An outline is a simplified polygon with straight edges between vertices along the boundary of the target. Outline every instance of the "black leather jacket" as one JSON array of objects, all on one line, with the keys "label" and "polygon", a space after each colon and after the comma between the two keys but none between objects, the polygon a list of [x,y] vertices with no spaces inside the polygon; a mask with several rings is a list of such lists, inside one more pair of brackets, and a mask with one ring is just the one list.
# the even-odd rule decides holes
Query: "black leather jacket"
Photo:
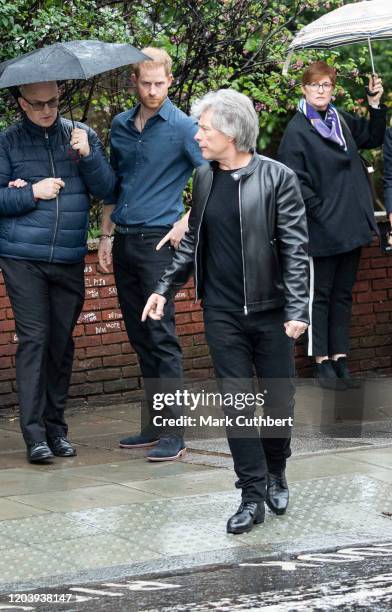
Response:
[{"label": "black leather jacket", "polygon": [[[286,320],[298,320],[308,323],[308,264],[307,247],[308,239],[305,210],[297,178],[294,172],[282,164],[266,157],[255,154],[246,167],[233,172],[232,177],[238,182],[241,232],[244,288],[244,313],[268,310],[284,306]],[[158,283],[155,292],[168,298],[186,282],[194,268],[196,283],[196,299],[202,298],[203,277],[202,236],[201,227],[205,208],[213,182],[215,162],[198,167],[193,182],[193,203],[189,221],[189,229],[182,240],[171,263]]]}]

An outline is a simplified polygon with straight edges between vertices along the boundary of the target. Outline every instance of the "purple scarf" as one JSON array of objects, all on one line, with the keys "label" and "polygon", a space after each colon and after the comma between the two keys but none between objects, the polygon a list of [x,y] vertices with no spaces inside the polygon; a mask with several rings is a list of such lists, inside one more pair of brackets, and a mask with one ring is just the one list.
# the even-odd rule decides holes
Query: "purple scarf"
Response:
[{"label": "purple scarf", "polygon": [[335,107],[329,103],[324,120],[320,115],[311,105],[306,102],[305,98],[302,98],[298,105],[298,110],[303,113],[320,135],[321,136],[338,144],[342,148],[347,152],[347,145],[344,136],[339,115]]}]

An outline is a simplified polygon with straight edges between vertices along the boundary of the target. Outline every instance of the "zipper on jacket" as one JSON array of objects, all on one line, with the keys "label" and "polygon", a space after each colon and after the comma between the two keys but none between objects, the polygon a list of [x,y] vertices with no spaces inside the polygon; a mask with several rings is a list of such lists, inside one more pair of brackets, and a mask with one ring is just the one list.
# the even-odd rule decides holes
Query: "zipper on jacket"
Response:
[{"label": "zipper on jacket", "polygon": [[198,289],[197,285],[198,285],[197,281],[198,277],[197,266],[197,251],[199,243],[200,237],[200,232],[203,218],[207,203],[211,193],[213,183],[213,179],[210,184],[209,190],[206,198],[201,212],[200,221],[197,233],[195,248],[195,297],[194,304],[198,299]]},{"label": "zipper on jacket", "polygon": [[248,315],[247,297],[246,288],[245,262],[244,254],[243,239],[242,213],[241,194],[241,177],[239,183],[239,205],[240,223],[241,245],[242,260],[243,270],[243,275],[244,297],[244,315]]},{"label": "zipper on jacket", "polygon": [[[56,216],[55,225],[51,247],[50,256],[49,262],[51,263],[53,259],[54,251],[54,247],[57,235],[59,216],[59,197],[57,194],[56,199]],[[53,178],[56,177],[53,157],[51,149],[49,145],[49,136],[47,131],[45,129],[45,138],[47,142],[47,148],[50,162],[52,170]]]}]

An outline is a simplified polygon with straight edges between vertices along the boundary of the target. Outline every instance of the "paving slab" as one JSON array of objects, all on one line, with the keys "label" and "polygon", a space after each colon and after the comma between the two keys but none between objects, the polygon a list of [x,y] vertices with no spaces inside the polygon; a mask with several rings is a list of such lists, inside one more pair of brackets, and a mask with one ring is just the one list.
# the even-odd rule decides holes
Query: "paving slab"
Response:
[{"label": "paving slab", "polygon": [[[45,510],[41,509],[21,503],[4,498],[2,498],[0,502],[0,521],[3,521],[7,519],[18,519],[26,517],[31,516],[42,514],[46,512]],[[0,522],[0,529],[2,525]]]},{"label": "paving slab", "polygon": [[125,481],[137,480],[160,479],[167,476],[175,476],[183,474],[208,471],[212,469],[207,466],[201,466],[189,464],[182,461],[166,462],[150,462],[140,456],[140,450],[137,458],[128,461],[124,460],[120,463],[115,462],[97,466],[88,466],[77,468],[64,468],[62,472],[66,474],[70,477],[74,476],[86,478],[92,478],[97,482],[101,481],[107,483],[107,481],[114,483],[122,483]]},{"label": "paving slab", "polygon": [[0,455],[9,453],[14,453],[20,451],[25,451],[25,445],[22,437],[19,431],[15,431],[1,430],[1,419],[0,422],[1,440]]},{"label": "paving slab", "polygon": [[44,470],[37,471],[25,469],[4,469],[0,471],[0,496],[5,497],[21,495],[26,496],[57,491],[63,492],[68,490],[91,486],[93,484],[99,484],[92,479],[84,478],[76,472],[72,473]]},{"label": "paving slab", "polygon": [[47,558],[52,558],[54,561],[65,558],[72,567],[74,571],[105,567],[109,567],[118,565],[157,559],[163,556],[148,548],[145,544],[135,540],[127,541],[114,535],[105,533],[105,534],[96,535],[63,541],[60,546],[55,542],[35,545],[44,553]]},{"label": "paving slab", "polygon": [[[319,428],[317,434],[312,435],[312,433],[306,432],[303,436],[297,433],[292,439],[292,454],[296,456],[314,451],[319,453],[325,450],[351,448],[361,446],[370,446],[371,444],[365,440],[358,440],[354,438],[344,439],[338,439],[330,435],[320,435]],[[218,453],[222,453],[231,456],[228,444],[226,438],[212,438],[200,440],[190,440],[187,446],[191,452],[203,450]],[[345,430],[345,435],[351,432]]]},{"label": "paving slab", "polygon": [[[356,451],[352,451],[346,454],[344,458],[355,462],[359,462],[362,464],[366,464],[372,466],[379,467],[392,468],[392,448],[387,449],[371,449],[364,453]],[[367,469],[362,466],[361,464],[361,469]]]},{"label": "paving slab", "polygon": [[[84,437],[92,438],[110,433],[117,433],[120,438],[124,431],[124,424],[123,420],[116,418],[111,418],[102,415],[97,411],[94,412],[80,415],[76,414],[71,415],[67,420],[69,427],[69,435],[71,439],[86,438]],[[130,424],[131,423],[127,423],[129,428]]]},{"label": "paving slab", "polygon": [[127,422],[136,423],[138,426],[140,422],[140,415],[141,409],[139,404],[133,405],[121,404],[117,406],[111,406],[103,408],[98,408],[91,414],[97,414],[102,418],[106,418],[111,420],[116,419]]},{"label": "paving slab", "polygon": [[8,500],[26,504],[35,508],[57,512],[65,512],[77,509],[93,507],[105,507],[125,503],[129,504],[142,502],[154,499],[154,495],[137,489],[118,485],[106,485],[102,483],[98,486],[73,489],[66,492],[51,492],[33,495],[26,495],[9,497]]},{"label": "paving slab", "polygon": [[20,581],[32,581],[39,585],[48,574],[60,580],[63,575],[74,571],[71,563],[66,560],[53,557],[43,552],[41,548],[16,544],[5,553],[0,555],[0,583],[14,583]]},{"label": "paving slab", "polygon": [[209,470],[196,473],[173,476],[169,476],[159,479],[125,481],[121,483],[128,487],[147,492],[164,497],[182,497],[206,494],[213,492],[232,490],[236,479],[235,474],[228,470]]},{"label": "paving slab", "polygon": [[0,430],[4,431],[5,432],[16,432],[20,433],[20,428],[19,419],[16,415],[10,416],[2,416],[1,414],[0,419]]},{"label": "paving slab", "polygon": [[[119,440],[125,435],[122,433],[108,433],[102,432],[100,435],[90,436],[76,434],[75,438],[72,438],[72,442],[76,442],[77,445],[89,448],[91,452],[95,450],[104,450],[112,452],[127,459],[128,458],[139,458],[145,454],[146,450],[138,449],[124,449],[119,447]],[[133,431],[130,429],[127,430],[126,434],[134,434],[139,431],[139,427],[135,425]]]},{"label": "paving slab", "polygon": [[364,462],[359,466],[357,462],[346,459],[344,451],[340,453],[334,453],[319,455],[315,455],[310,458],[305,456],[290,460],[287,464],[287,474],[290,481],[306,480],[314,478],[333,476],[342,476],[346,474],[356,474],[361,473],[370,475],[376,471],[377,467]]},{"label": "paving slab", "polygon": [[17,520],[5,520],[1,522],[1,536],[15,543],[31,546],[41,543],[42,544],[62,542],[71,539],[75,539],[94,535],[98,535],[104,533],[97,526],[82,520],[78,518],[77,514],[54,513],[50,512],[39,516],[33,516]]}]

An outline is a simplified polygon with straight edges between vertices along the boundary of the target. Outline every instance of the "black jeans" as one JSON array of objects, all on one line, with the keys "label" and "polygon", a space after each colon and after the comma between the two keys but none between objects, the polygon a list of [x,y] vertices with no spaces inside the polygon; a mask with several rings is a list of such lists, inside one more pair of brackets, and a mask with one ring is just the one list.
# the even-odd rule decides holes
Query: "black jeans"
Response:
[{"label": "black jeans", "polygon": [[[220,381],[223,392],[232,391],[234,379],[240,379],[240,391],[252,390],[253,368],[259,380],[259,390],[263,389],[260,379],[264,379],[267,384],[268,390],[263,416],[269,415],[276,418],[293,417],[295,388],[292,379],[294,375],[294,360],[293,341],[284,333],[284,314],[282,309],[245,315],[241,313],[218,311],[207,309],[204,312],[206,335],[212,358],[216,375]],[[275,472],[285,468],[287,458],[291,455],[290,442],[290,433],[282,437],[269,436],[261,438],[256,426],[238,427],[234,425],[226,428],[227,435],[237,477],[236,487],[242,489],[242,497],[244,501],[261,501],[265,499],[266,471]],[[234,409],[225,407],[225,413],[232,416]],[[254,407],[247,415],[254,413]]]},{"label": "black jeans", "polygon": [[64,417],[64,412],[72,370],[74,347],[72,333],[84,303],[84,262],[73,264],[55,264],[7,258],[0,258],[0,265],[14,314],[19,343],[16,356],[16,372],[19,398],[20,422],[23,435],[27,445],[61,436],[66,436],[68,429]]},{"label": "black jeans", "polygon": [[171,299],[166,305],[164,317],[158,322],[148,318],[146,322],[141,323],[141,316],[148,297],[153,293],[159,279],[172,260],[174,250],[168,242],[157,252],[156,246],[168,230],[154,230],[144,229],[127,234],[115,234],[113,249],[113,265],[119,300],[129,340],[137,354],[142,372],[148,411],[142,410],[142,432],[158,436],[167,433],[183,435],[183,428],[154,428],[152,421],[154,414],[162,414],[167,418],[180,416],[182,410],[179,406],[165,407],[163,413],[154,412],[152,399],[155,393],[166,393],[173,392],[182,385],[182,353],[175,329],[175,312],[174,303]]},{"label": "black jeans", "polygon": [[308,355],[319,356],[338,354],[346,354],[349,349],[349,340],[352,304],[352,293],[360,260],[361,248],[349,252],[327,257],[318,257],[310,258],[310,311],[311,323],[308,330]]}]

